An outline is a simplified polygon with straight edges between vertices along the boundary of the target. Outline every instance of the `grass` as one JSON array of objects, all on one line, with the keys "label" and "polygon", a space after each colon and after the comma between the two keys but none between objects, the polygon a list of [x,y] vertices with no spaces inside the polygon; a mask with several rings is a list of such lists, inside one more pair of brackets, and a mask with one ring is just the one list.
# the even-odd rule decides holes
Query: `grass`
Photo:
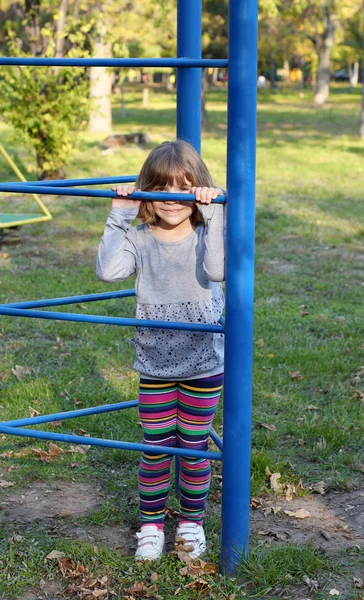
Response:
[{"label": "grass", "polygon": [[[259,90],[258,107],[254,399],[251,495],[265,497],[270,494],[265,469],[281,472],[281,481],[302,482],[305,487],[323,479],[331,490],[351,490],[363,486],[363,405],[357,392],[361,382],[362,322],[360,308],[362,265],[362,205],[364,144],[357,137],[360,103],[360,91],[334,88],[328,104],[319,111],[312,109],[310,92]],[[29,415],[29,406],[44,414],[137,398],[138,379],[132,370],[133,355],[128,341],[133,331],[122,328],[1,317],[0,330],[0,414],[3,421]],[[50,196],[45,200],[55,219],[48,223],[21,228],[21,244],[3,243],[0,249],[0,302],[73,295],[134,287],[131,280],[117,286],[96,281],[94,261],[108,211],[108,201]],[[43,580],[60,577],[57,567],[43,558],[55,547],[113,581],[113,589],[121,598],[136,580],[152,585],[151,573],[159,574],[157,596],[171,599],[180,586],[177,598],[200,598],[201,590],[186,587],[186,577],[179,574],[180,564],[174,556],[167,556],[160,565],[141,567],[100,545],[96,552],[94,546],[62,537],[58,522],[52,530],[32,525],[17,528],[23,535],[21,542],[10,542],[14,525],[3,521],[0,548],[0,596],[12,600]],[[17,490],[34,481],[87,482],[101,487],[105,497],[100,507],[85,517],[71,521],[75,524],[137,526],[136,474],[138,454],[93,448],[85,454],[64,453],[60,459],[45,463],[33,455],[0,460],[0,478],[13,482]],[[308,594],[302,590],[302,575],[320,579],[320,591],[310,590],[310,598],[328,598],[328,583],[335,566],[330,558],[315,547],[283,543],[267,548],[254,539],[250,556],[237,579],[207,576],[206,598],[268,597],[281,594],[294,599]],[[158,89],[151,91],[149,109],[142,108],[141,92],[131,87],[127,92],[127,119],[121,120],[119,100],[115,97],[113,119],[115,132],[143,131],[149,134],[153,145],[174,136],[174,96]],[[149,150],[132,146],[105,155],[99,145],[100,138],[82,133],[67,168],[67,178],[136,173]],[[214,88],[208,95],[209,124],[203,135],[203,155],[218,185],[225,186],[226,144],[226,90]],[[133,441],[141,440],[137,413],[133,409],[123,413],[84,418],[60,424],[54,431],[66,433],[83,429],[90,435]],[[0,123],[1,141],[28,178],[35,178],[33,155],[18,143],[12,129]],[[132,298],[72,307],[78,313],[133,316]],[[206,523],[212,560],[219,560],[219,511],[210,511]],[[48,448],[48,444],[9,436],[2,440],[1,453],[35,447]],[[348,555],[343,551],[340,559],[343,573],[357,573],[362,553]],[[12,205],[22,211],[30,201],[8,195],[0,200],[0,211]],[[0,181],[16,180],[6,165],[0,161]],[[20,381],[12,374],[15,365],[27,366],[27,373]],[[349,585],[345,598],[359,598],[353,587]],[[223,411],[219,407],[215,427],[221,424]],[[261,423],[275,425],[274,431],[261,427]]]}]

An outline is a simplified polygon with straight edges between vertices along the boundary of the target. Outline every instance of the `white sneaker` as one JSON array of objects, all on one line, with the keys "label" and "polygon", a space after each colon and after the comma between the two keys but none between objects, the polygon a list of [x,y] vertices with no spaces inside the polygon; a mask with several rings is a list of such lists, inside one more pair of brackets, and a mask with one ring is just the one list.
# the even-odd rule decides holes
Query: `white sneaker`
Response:
[{"label": "white sneaker", "polygon": [[[182,538],[186,547],[186,551],[189,551],[189,556],[193,559],[197,558],[203,554],[206,550],[206,541],[204,531],[202,526],[195,523],[189,522],[184,522],[186,523],[181,523],[177,529],[176,538]],[[178,539],[177,542],[178,545]]]},{"label": "white sneaker", "polygon": [[140,532],[136,533],[136,537],[138,538],[138,544],[135,556],[136,560],[142,560],[140,561],[149,560],[153,561],[159,559],[163,553],[165,536],[163,530],[153,525],[148,525],[141,528]]}]

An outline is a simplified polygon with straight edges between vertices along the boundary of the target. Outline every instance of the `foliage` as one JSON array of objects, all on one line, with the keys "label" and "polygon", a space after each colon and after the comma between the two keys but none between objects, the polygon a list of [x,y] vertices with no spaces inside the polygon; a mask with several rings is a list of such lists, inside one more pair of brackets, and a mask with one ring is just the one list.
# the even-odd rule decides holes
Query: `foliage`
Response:
[{"label": "foliage", "polygon": [[[43,67],[1,67],[0,72],[0,109],[3,119],[11,124],[24,141],[34,149],[37,163],[38,177],[45,178],[63,175],[63,167],[71,152],[74,142],[75,132],[81,128],[88,114],[88,85],[84,69],[56,69],[49,67]],[[55,44],[54,25],[58,16],[54,6],[43,4],[41,10],[38,4],[24,12],[20,29],[18,21],[6,21],[6,53],[10,56],[43,56],[48,58],[55,55]],[[84,48],[88,27],[68,31],[69,45],[67,56],[72,57],[88,54]]]}]

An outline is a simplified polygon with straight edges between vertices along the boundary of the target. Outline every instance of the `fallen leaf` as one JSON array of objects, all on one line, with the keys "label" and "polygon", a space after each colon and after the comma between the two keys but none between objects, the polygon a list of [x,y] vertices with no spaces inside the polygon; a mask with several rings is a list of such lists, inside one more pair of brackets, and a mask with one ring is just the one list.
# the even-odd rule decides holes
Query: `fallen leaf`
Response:
[{"label": "fallen leaf", "polygon": [[32,407],[29,407],[30,416],[31,418],[36,417],[41,415],[41,413],[36,410]]},{"label": "fallen leaf", "polygon": [[40,460],[42,460],[49,463],[50,459],[49,453],[39,448],[32,448],[32,455],[37,456],[38,456]]},{"label": "fallen leaf", "polygon": [[327,484],[323,481],[320,481],[312,485],[312,490],[322,495],[326,494],[328,490],[328,488]]},{"label": "fallen leaf", "polygon": [[147,588],[144,583],[140,582],[135,582],[131,587],[127,589],[127,592],[132,595],[143,596],[147,590]]},{"label": "fallen leaf", "polygon": [[301,508],[296,511],[294,511],[284,510],[284,513],[291,517],[302,519],[307,518],[311,516],[309,511],[306,510]]},{"label": "fallen leaf", "polygon": [[49,448],[49,456],[52,458],[56,457],[64,453],[64,450],[52,443],[50,443]]},{"label": "fallen leaf", "polygon": [[58,350],[62,348],[63,346],[63,341],[62,343],[61,338],[57,337],[56,340],[56,345],[52,347],[55,349],[59,349]]},{"label": "fallen leaf", "polygon": [[29,372],[27,367],[25,366],[21,366],[17,365],[16,364],[15,369],[11,369],[12,372],[19,381],[22,381]]},{"label": "fallen leaf", "polygon": [[23,457],[28,455],[29,453],[29,449],[27,448],[23,448],[23,449],[16,453],[14,453],[14,457]]},{"label": "fallen leaf", "polygon": [[262,499],[254,497],[251,500],[250,505],[253,510],[255,510],[261,507],[262,507],[263,503]]},{"label": "fallen leaf", "polygon": [[272,424],[266,424],[261,422],[258,424],[262,427],[267,429],[271,431],[276,431],[276,426]]},{"label": "fallen leaf", "polygon": [[14,482],[10,482],[0,479],[0,488],[5,488],[10,487],[15,485],[15,483]]},{"label": "fallen leaf", "polygon": [[7,451],[9,452],[5,452],[1,454],[0,453],[0,458],[8,459],[8,458],[12,457],[13,453],[13,451]]},{"label": "fallen leaf", "polygon": [[255,342],[258,346],[263,347],[265,343],[263,338],[259,338],[261,339],[256,340],[256,342]]},{"label": "fallen leaf", "polygon": [[289,374],[290,378],[297,381],[302,379],[305,377],[298,371],[292,371],[294,372],[289,372]]},{"label": "fallen leaf", "polygon": [[306,408],[306,410],[315,411],[319,410],[319,407],[318,407],[314,405],[308,405]]},{"label": "fallen leaf", "polygon": [[10,256],[10,254],[8,253],[3,253],[2,256],[4,259],[8,259]]},{"label": "fallen leaf", "polygon": [[278,514],[281,510],[281,506],[271,506],[267,507],[264,507],[262,510],[263,514],[266,515],[273,513],[274,515]]},{"label": "fallen leaf", "polygon": [[278,480],[280,479],[281,475],[280,473],[273,473],[270,478],[270,483],[271,489],[276,492],[280,492],[282,489],[282,484],[280,484]]},{"label": "fallen leaf", "polygon": [[12,537],[9,540],[9,541],[14,543],[22,541],[24,539],[23,536],[13,533]]},{"label": "fallen leaf", "polygon": [[329,595],[336,596],[340,595],[340,593],[337,589],[333,588],[334,589],[331,589],[329,593],[331,594]]},{"label": "fallen leaf", "polygon": [[45,558],[45,560],[51,560],[61,558],[62,558],[66,555],[63,552],[55,550],[52,550]]},{"label": "fallen leaf", "polygon": [[362,589],[364,586],[363,580],[359,577],[354,577],[353,580],[354,586],[358,589]]},{"label": "fallen leaf", "polygon": [[287,502],[288,502],[292,501],[294,493],[295,495],[296,493],[296,489],[294,485],[292,484],[288,484],[286,489],[286,493],[285,497]]}]

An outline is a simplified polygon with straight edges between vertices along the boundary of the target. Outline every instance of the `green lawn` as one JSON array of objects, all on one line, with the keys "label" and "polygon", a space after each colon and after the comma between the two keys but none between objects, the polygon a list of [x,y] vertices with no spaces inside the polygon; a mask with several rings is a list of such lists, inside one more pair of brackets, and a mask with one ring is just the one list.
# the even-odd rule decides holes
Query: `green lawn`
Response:
[{"label": "green lawn", "polygon": [[[330,495],[364,489],[362,369],[363,323],[360,301],[362,297],[364,146],[358,137],[361,92],[340,87],[332,91],[329,104],[320,110],[313,110],[311,92],[260,90],[258,102],[254,402],[251,492],[264,503],[273,499],[265,469],[281,473],[281,481],[305,486],[299,493],[305,499],[312,484],[324,479]],[[357,600],[362,592],[352,581],[363,572],[363,542],[329,553],[317,545],[297,545],[294,540],[266,545],[260,534],[253,535],[250,560],[237,580],[205,574],[205,590],[179,571],[182,565],[170,554],[157,566],[139,567],[106,544],[92,544],[75,540],[61,532],[65,520],[14,522],[5,517],[12,503],[0,505],[0,598],[21,598],[24,591],[41,589],[39,581],[55,579],[64,590],[70,581],[61,575],[56,562],[43,559],[54,548],[87,566],[96,576],[105,575],[118,597],[182,598],[256,598],[280,595],[289,598],[331,598],[330,589],[339,588],[341,598]],[[0,416],[4,420],[29,416],[30,407],[43,414],[137,398],[137,377],[132,371],[131,330],[113,327],[0,317]],[[96,281],[94,262],[109,207],[108,200],[48,197],[44,200],[54,216],[51,222],[22,228],[18,245],[6,238],[0,247],[0,303],[133,288],[132,280],[117,286]],[[25,438],[1,438],[0,479],[16,485],[0,491],[0,501],[39,482],[79,484],[84,482],[100,490],[99,503],[87,516],[67,518],[71,528],[92,526],[137,529],[136,475],[138,454],[90,448],[85,454],[66,453],[46,463],[36,455],[14,456],[25,448],[49,448],[49,444]],[[141,92],[134,88],[127,90],[126,117],[123,121],[117,97],[114,104],[114,132],[148,132],[153,145],[174,137],[174,96],[159,89],[151,90],[149,109],[143,108]],[[132,145],[107,153],[99,145],[100,139],[83,132],[67,165],[67,178],[137,173],[149,150]],[[208,94],[209,125],[203,135],[202,154],[218,185],[225,186],[226,150],[226,91],[218,88]],[[77,432],[82,428],[90,435],[138,442],[142,437],[135,409],[126,412],[64,422],[55,428],[56,432]],[[0,122],[1,141],[28,178],[35,179],[33,155],[18,142],[11,128]],[[133,316],[133,299],[128,299],[71,307],[77,312]],[[211,503],[206,523],[211,561],[219,561],[219,503]],[[0,198],[0,211],[28,212],[31,200],[7,195]],[[0,159],[0,181],[17,179]],[[158,587],[149,591],[129,589],[137,580]],[[28,368],[20,380],[11,371],[18,365]],[[319,582],[316,590],[303,583],[303,576]],[[212,493],[218,498],[218,477],[214,478]],[[220,427],[222,414],[220,408],[215,426]],[[14,541],[14,532],[23,539]],[[333,572],[339,577],[333,585]]]}]

